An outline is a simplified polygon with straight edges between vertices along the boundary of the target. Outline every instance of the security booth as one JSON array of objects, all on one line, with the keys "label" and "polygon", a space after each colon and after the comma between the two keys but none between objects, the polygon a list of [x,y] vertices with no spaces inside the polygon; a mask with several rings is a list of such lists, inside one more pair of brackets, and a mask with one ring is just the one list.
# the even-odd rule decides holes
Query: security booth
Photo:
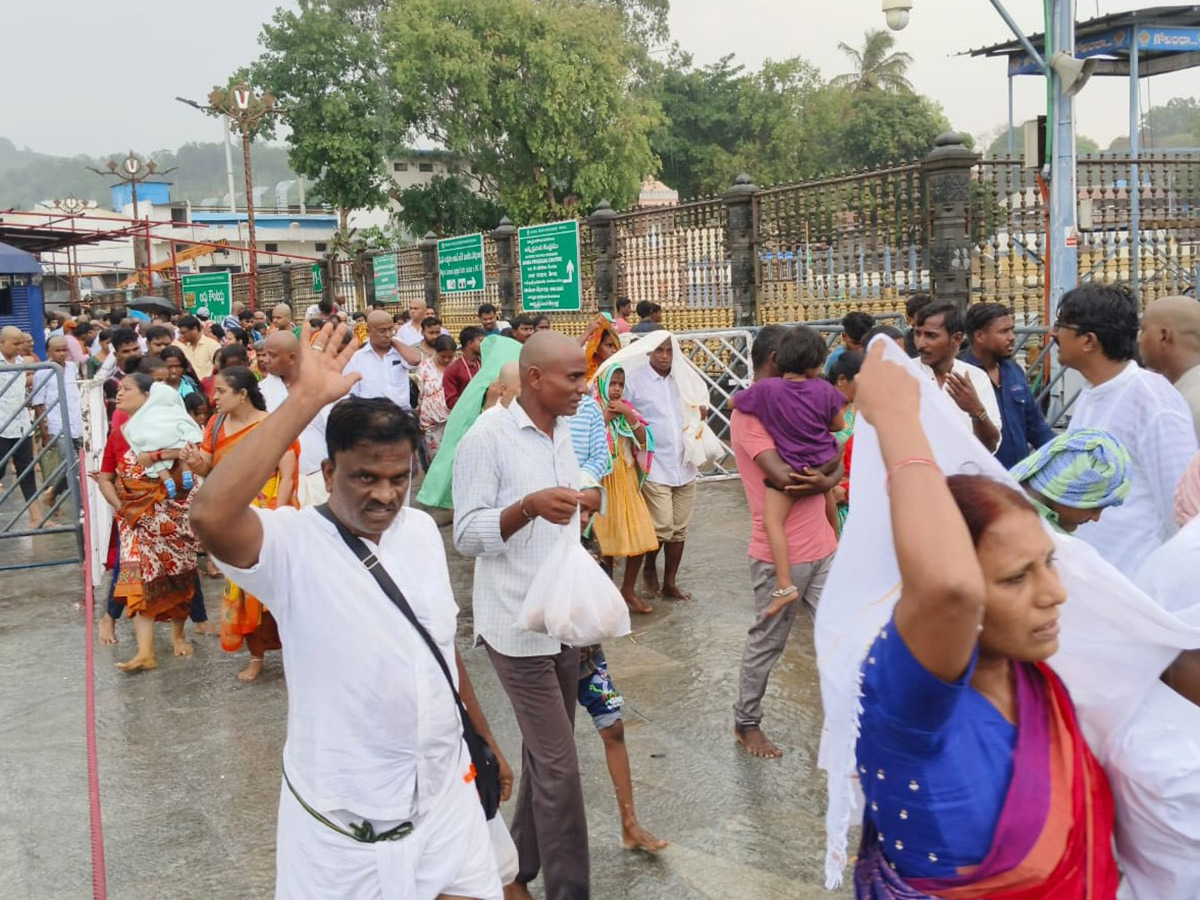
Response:
[{"label": "security booth", "polygon": [[12,325],[32,335],[34,339],[35,352],[39,358],[45,358],[45,330],[41,264],[32,254],[0,242],[0,327]]}]

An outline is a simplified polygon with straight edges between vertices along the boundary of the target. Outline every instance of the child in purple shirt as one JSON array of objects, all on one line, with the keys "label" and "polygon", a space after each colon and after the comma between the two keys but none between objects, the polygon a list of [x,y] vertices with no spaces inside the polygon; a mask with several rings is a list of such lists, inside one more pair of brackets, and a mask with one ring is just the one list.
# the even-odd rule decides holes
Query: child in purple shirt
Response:
[{"label": "child in purple shirt", "polygon": [[[824,339],[812,328],[797,325],[782,338],[775,361],[783,377],[765,379],[736,394],[731,402],[737,410],[758,418],[775,443],[781,459],[797,473],[809,467],[828,475],[838,467],[841,453],[834,433],[844,427],[845,397],[823,377],[823,365],[828,352]],[[771,549],[777,584],[763,618],[776,614],[799,597],[799,591],[792,582],[785,523],[795,498],[784,492],[787,484],[776,484],[767,479],[768,488],[763,509],[763,523]]]}]

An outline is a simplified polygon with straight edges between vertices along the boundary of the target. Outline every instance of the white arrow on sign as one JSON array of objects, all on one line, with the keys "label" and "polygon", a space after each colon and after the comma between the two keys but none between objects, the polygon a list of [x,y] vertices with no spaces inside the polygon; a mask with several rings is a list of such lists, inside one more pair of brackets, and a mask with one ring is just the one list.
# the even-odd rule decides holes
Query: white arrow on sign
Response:
[{"label": "white arrow on sign", "polygon": [[476,279],[473,275],[468,281],[469,287],[474,288],[476,285]]},{"label": "white arrow on sign", "polygon": [[567,273],[567,277],[563,283],[572,283],[575,268],[572,260],[568,260],[566,268]]}]

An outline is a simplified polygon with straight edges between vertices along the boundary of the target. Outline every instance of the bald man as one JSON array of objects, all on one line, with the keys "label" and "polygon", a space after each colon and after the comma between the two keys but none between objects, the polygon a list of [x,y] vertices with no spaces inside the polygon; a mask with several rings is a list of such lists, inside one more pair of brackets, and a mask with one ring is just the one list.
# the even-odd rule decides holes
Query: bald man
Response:
[{"label": "bald man", "polygon": [[483,405],[485,411],[498,407],[505,408],[509,407],[514,399],[520,395],[521,390],[519,362],[514,361],[502,364],[497,377],[488,387]]},{"label": "bald man", "polygon": [[1173,296],[1160,299],[1148,305],[1144,313],[1139,339],[1139,348],[1144,364],[1167,378],[1184,397],[1191,411],[1198,439],[1200,439],[1200,302],[1190,297]]},{"label": "bald man", "polygon": [[520,394],[507,408],[499,407],[481,416],[460,442],[455,453],[453,482],[454,540],[459,553],[476,557],[473,596],[475,633],[483,642],[512,705],[523,739],[522,777],[511,832],[519,854],[518,876],[506,895],[511,900],[529,900],[528,884],[544,868],[545,900],[581,900],[588,897],[590,881],[586,818],[573,730],[581,653],[549,636],[519,628],[517,616],[535,575],[553,555],[567,527],[578,540],[577,512],[599,510],[600,490],[581,490],[582,478],[571,440],[569,421],[587,392],[585,357],[577,342],[564,334],[546,331],[533,335],[520,353]]},{"label": "bald man", "polygon": [[[291,331],[278,331],[267,335],[260,358],[263,368],[269,374],[260,383],[260,388],[267,406],[267,412],[272,413],[281,406],[299,375],[300,341]],[[331,404],[320,410],[300,434],[299,480],[297,498],[302,508],[321,504],[329,498],[320,464],[327,457],[326,426]]]},{"label": "bald man", "polygon": [[404,343],[397,338],[393,319],[386,311],[374,310],[367,317],[368,343],[354,354],[344,373],[358,372],[363,376],[351,389],[351,395],[367,398],[387,397],[403,408],[411,408],[409,372],[421,363],[423,356],[419,350]]},{"label": "bald man", "polygon": [[272,308],[271,317],[271,326],[274,332],[281,332],[285,331],[295,333],[295,326],[292,320],[292,311],[290,306],[285,303],[278,303]]}]

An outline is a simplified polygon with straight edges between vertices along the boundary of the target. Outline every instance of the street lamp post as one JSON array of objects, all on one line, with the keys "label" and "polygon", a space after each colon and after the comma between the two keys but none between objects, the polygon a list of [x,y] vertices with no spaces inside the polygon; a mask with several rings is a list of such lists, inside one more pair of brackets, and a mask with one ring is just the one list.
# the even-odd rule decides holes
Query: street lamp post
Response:
[{"label": "street lamp post", "polygon": [[[70,300],[73,305],[80,303],[78,254],[77,247],[73,244],[67,247],[68,280]],[[69,194],[67,197],[53,200],[53,206],[70,216],[72,232],[75,232],[75,218],[88,206],[87,202]]]},{"label": "street lamp post", "polygon": [[[137,185],[154,176],[162,177],[175,170],[175,168],[159,171],[154,160],[144,160],[132,151],[122,160],[110,159],[106,165],[106,170],[88,166],[89,170],[106,177],[115,177],[131,186],[132,216],[135,221],[140,222]],[[139,262],[139,245],[136,236],[134,240],[134,265],[137,272],[139,293],[149,293],[152,289],[152,264],[150,248],[150,227],[147,223],[144,234],[145,245],[142,254],[145,265],[145,281],[144,286],[142,266]]]},{"label": "street lamp post", "polygon": [[215,112],[225,116],[228,123],[241,134],[242,139],[246,197],[249,264],[249,300],[251,310],[256,306],[257,268],[257,256],[251,158],[251,146],[254,136],[260,131],[264,119],[268,116],[287,112],[283,108],[276,106],[275,98],[269,91],[257,96],[250,87],[240,83],[227,89],[214,89],[208,96],[208,105],[202,105],[194,101],[178,97],[179,101],[200,110]]}]

